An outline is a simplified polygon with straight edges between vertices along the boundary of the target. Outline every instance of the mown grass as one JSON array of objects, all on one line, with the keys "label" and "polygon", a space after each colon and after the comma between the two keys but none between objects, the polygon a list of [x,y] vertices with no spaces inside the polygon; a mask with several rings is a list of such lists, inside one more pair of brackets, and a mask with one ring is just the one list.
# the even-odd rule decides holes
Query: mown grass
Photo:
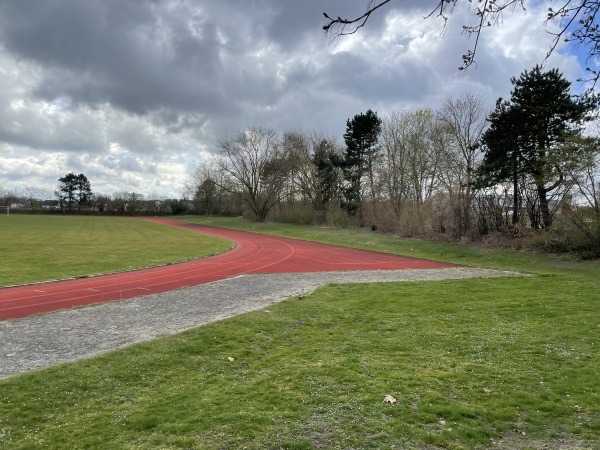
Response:
[{"label": "mown grass", "polygon": [[29,283],[55,279],[88,276],[172,263],[201,257],[222,252],[231,248],[232,244],[228,241],[187,231],[130,218],[71,216],[33,216],[16,215],[0,216],[0,286]]},{"label": "mown grass", "polygon": [[[474,448],[491,446],[494,439],[498,448],[600,448],[600,270],[598,262],[582,262],[516,252],[498,252],[497,258],[502,268],[528,268],[534,277],[327,286],[302,299],[293,298],[272,307],[94,358],[0,381],[0,448]],[[396,245],[416,247],[422,256],[446,255],[446,260],[488,266],[496,253],[471,248],[405,241]],[[316,230],[300,227],[281,227],[289,234],[298,229],[307,239],[314,230],[321,240],[337,240],[343,232],[347,243],[368,235],[374,247],[394,248],[387,237],[346,230]],[[388,393],[399,401],[393,406],[382,402]],[[281,226],[268,224],[251,227],[264,231]]]},{"label": "mown grass", "polygon": [[217,217],[188,216],[173,218],[183,221],[227,228],[250,231],[349,247],[371,250],[487,268],[515,270],[540,274],[560,274],[566,268],[574,275],[580,270],[600,270],[600,261],[585,262],[571,255],[551,255],[528,252],[479,247],[456,243],[440,243],[414,239],[403,239],[356,228],[339,228],[317,227],[280,223],[260,223],[247,221],[240,217]]}]

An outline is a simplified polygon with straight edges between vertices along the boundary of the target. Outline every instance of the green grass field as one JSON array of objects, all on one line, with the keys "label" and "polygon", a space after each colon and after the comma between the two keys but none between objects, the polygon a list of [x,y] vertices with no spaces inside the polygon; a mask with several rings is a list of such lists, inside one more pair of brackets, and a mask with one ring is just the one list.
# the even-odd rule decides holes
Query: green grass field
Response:
[{"label": "green grass field", "polygon": [[[533,277],[327,286],[302,299],[293,298],[268,308],[94,358],[0,381],[0,448],[307,448],[600,448],[600,263],[516,252],[484,250],[461,245],[444,245],[392,238],[358,230],[335,230],[271,224],[246,224],[236,219],[217,219],[211,224],[250,228],[257,231],[358,246],[480,266],[527,270]],[[384,404],[383,397],[389,394],[398,399],[395,405]]]},{"label": "green grass field", "polygon": [[233,243],[221,239],[131,218],[72,216],[45,216],[11,215],[0,217],[0,286],[4,286],[58,279],[96,275],[189,260],[223,252],[231,248]]}]

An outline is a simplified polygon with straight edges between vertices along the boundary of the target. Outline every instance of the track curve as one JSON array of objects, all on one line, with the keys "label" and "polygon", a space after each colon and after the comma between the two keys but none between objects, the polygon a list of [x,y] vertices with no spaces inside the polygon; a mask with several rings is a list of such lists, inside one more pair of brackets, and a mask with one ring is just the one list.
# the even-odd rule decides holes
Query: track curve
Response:
[{"label": "track curve", "polygon": [[373,270],[429,269],[458,266],[452,264],[363,250],[354,249],[242,231],[238,231],[164,219],[141,219],[228,239],[235,242],[235,247],[228,252],[207,258],[165,266],[109,275],[5,288],[0,288],[0,320],[24,317],[35,314],[113,300],[121,300],[205,283],[244,274]]}]

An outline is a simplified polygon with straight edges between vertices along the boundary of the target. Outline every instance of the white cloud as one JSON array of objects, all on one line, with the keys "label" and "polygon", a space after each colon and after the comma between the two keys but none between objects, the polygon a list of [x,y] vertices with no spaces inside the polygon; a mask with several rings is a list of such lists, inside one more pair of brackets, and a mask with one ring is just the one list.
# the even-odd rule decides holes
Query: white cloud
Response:
[{"label": "white cloud", "polygon": [[[463,53],[474,43],[462,37],[462,25],[473,21],[472,12],[461,6],[455,9],[443,35],[441,20],[422,19],[429,11],[419,0],[398,2],[374,15],[362,30],[331,45],[321,31],[323,8],[331,14],[349,16],[361,11],[366,4],[344,0],[289,2],[273,0],[224,1],[200,4],[189,0],[142,0],[126,4],[118,0],[56,0],[32,9],[28,3],[0,0],[0,153],[0,186],[5,188],[32,185],[54,189],[57,179],[68,171],[85,172],[97,192],[133,191],[178,196],[192,165],[202,153],[210,150],[220,136],[230,135],[247,126],[264,125],[282,131],[311,129],[341,138],[347,118],[371,108],[383,114],[404,108],[437,107],[445,97],[468,91],[481,92],[492,106],[497,97],[510,95],[510,79],[544,59],[551,38],[543,28],[546,7],[530,7],[527,13],[506,14],[500,26],[485,31],[479,42],[477,64],[464,72],[457,71]],[[557,67],[570,79],[575,80],[582,71],[575,56],[558,52],[548,62],[548,67]]]}]

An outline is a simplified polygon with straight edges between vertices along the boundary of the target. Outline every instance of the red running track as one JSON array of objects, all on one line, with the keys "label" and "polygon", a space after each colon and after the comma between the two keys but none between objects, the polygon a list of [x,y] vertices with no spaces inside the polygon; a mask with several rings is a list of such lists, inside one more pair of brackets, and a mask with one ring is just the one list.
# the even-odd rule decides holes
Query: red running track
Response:
[{"label": "red running track", "polygon": [[451,264],[370,251],[347,248],[299,240],[218,228],[163,219],[146,219],[157,223],[186,229],[235,241],[236,246],[226,253],[197,260],[159,267],[115,274],[21,286],[0,289],[0,320],[23,317],[35,314],[112,300],[120,300],[192,286],[243,274],[369,270],[428,269],[456,266]]}]

